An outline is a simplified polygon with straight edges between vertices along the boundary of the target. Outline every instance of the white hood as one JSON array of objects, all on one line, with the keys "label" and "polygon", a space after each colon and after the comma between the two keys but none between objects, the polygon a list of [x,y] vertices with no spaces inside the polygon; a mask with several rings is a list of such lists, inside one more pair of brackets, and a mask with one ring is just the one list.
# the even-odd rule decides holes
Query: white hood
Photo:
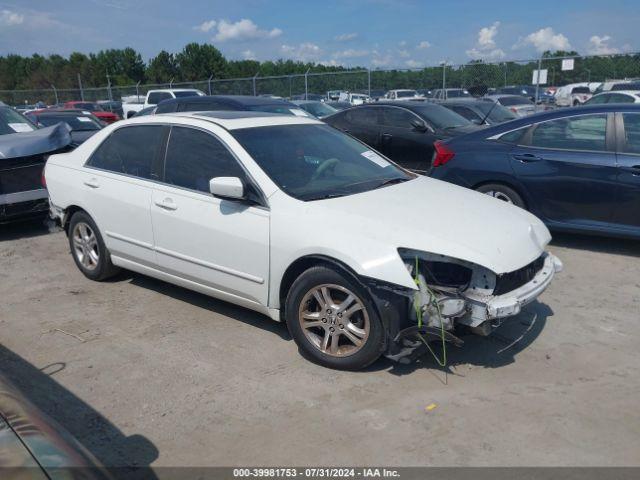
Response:
[{"label": "white hood", "polygon": [[540,256],[551,237],[543,223],[527,211],[480,193],[427,177],[420,177],[410,181],[358,194],[332,199],[298,203],[301,208],[293,218],[272,218],[279,228],[274,228],[274,260],[278,263],[278,243],[287,241],[275,232],[285,230],[289,239],[308,246],[300,255],[315,251],[328,255],[332,255],[348,264],[359,273],[400,284],[407,283],[408,274],[396,251],[401,247],[457,258],[485,267],[498,274],[514,271],[528,264]]}]

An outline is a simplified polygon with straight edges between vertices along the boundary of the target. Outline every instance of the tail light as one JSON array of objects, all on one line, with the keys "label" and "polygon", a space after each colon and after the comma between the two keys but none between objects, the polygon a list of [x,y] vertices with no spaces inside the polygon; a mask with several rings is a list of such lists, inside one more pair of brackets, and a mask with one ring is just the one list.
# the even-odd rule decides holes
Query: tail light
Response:
[{"label": "tail light", "polygon": [[434,144],[435,152],[432,164],[433,168],[434,167],[442,166],[448,162],[455,156],[455,152],[447,145],[440,141],[436,141]]},{"label": "tail light", "polygon": [[513,107],[509,109],[514,113],[517,113],[517,109]]}]

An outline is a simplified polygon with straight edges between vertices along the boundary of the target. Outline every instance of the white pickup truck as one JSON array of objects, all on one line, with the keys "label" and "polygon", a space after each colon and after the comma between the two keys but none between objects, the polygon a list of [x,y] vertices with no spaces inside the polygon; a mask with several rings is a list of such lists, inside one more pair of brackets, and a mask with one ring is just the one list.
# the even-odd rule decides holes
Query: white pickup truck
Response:
[{"label": "white pickup truck", "polygon": [[123,118],[127,119],[132,117],[135,114],[145,108],[153,107],[160,103],[161,101],[174,98],[194,96],[204,96],[205,94],[201,91],[197,89],[160,89],[156,90],[149,90],[145,97],[139,97],[134,95],[122,98]]}]

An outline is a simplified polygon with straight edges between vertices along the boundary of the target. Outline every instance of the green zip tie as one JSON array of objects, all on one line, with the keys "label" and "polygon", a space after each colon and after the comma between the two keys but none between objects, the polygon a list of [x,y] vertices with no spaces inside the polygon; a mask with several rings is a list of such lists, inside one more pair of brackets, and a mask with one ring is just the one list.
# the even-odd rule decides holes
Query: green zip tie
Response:
[{"label": "green zip tie", "polygon": [[[419,337],[426,346],[440,367],[446,367],[447,362],[446,349],[445,333],[440,306],[433,291],[425,283],[424,286],[430,296],[429,305],[435,307],[440,321],[442,347],[443,353],[443,359],[441,360],[433,350],[428,343],[420,333],[417,333]],[[414,302],[414,306],[418,320],[418,327],[421,328],[423,324],[422,310],[416,301]],[[414,280],[419,289],[421,285],[418,268],[418,258],[416,255],[415,260],[415,273]]]}]

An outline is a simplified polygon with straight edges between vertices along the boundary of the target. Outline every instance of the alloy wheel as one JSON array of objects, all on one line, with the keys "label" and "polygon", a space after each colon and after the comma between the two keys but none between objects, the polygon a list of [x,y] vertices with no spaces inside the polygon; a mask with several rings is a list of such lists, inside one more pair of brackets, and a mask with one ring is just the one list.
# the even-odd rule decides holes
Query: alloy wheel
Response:
[{"label": "alloy wheel", "polygon": [[336,357],[343,357],[352,355],[361,349],[367,341],[370,331],[370,321],[365,305],[357,295],[346,288],[336,284],[323,284],[310,289],[305,295],[301,301],[298,315],[299,321],[305,336],[318,350],[325,354]]},{"label": "alloy wheel", "polygon": [[92,271],[97,268],[99,261],[99,254],[97,237],[92,229],[87,223],[80,222],[75,225],[72,234],[72,238],[74,250],[74,254],[81,265],[88,270]]},{"label": "alloy wheel", "polygon": [[500,191],[492,190],[491,190],[484,192],[484,193],[497,199],[508,203],[513,204],[513,200],[505,193]]}]

